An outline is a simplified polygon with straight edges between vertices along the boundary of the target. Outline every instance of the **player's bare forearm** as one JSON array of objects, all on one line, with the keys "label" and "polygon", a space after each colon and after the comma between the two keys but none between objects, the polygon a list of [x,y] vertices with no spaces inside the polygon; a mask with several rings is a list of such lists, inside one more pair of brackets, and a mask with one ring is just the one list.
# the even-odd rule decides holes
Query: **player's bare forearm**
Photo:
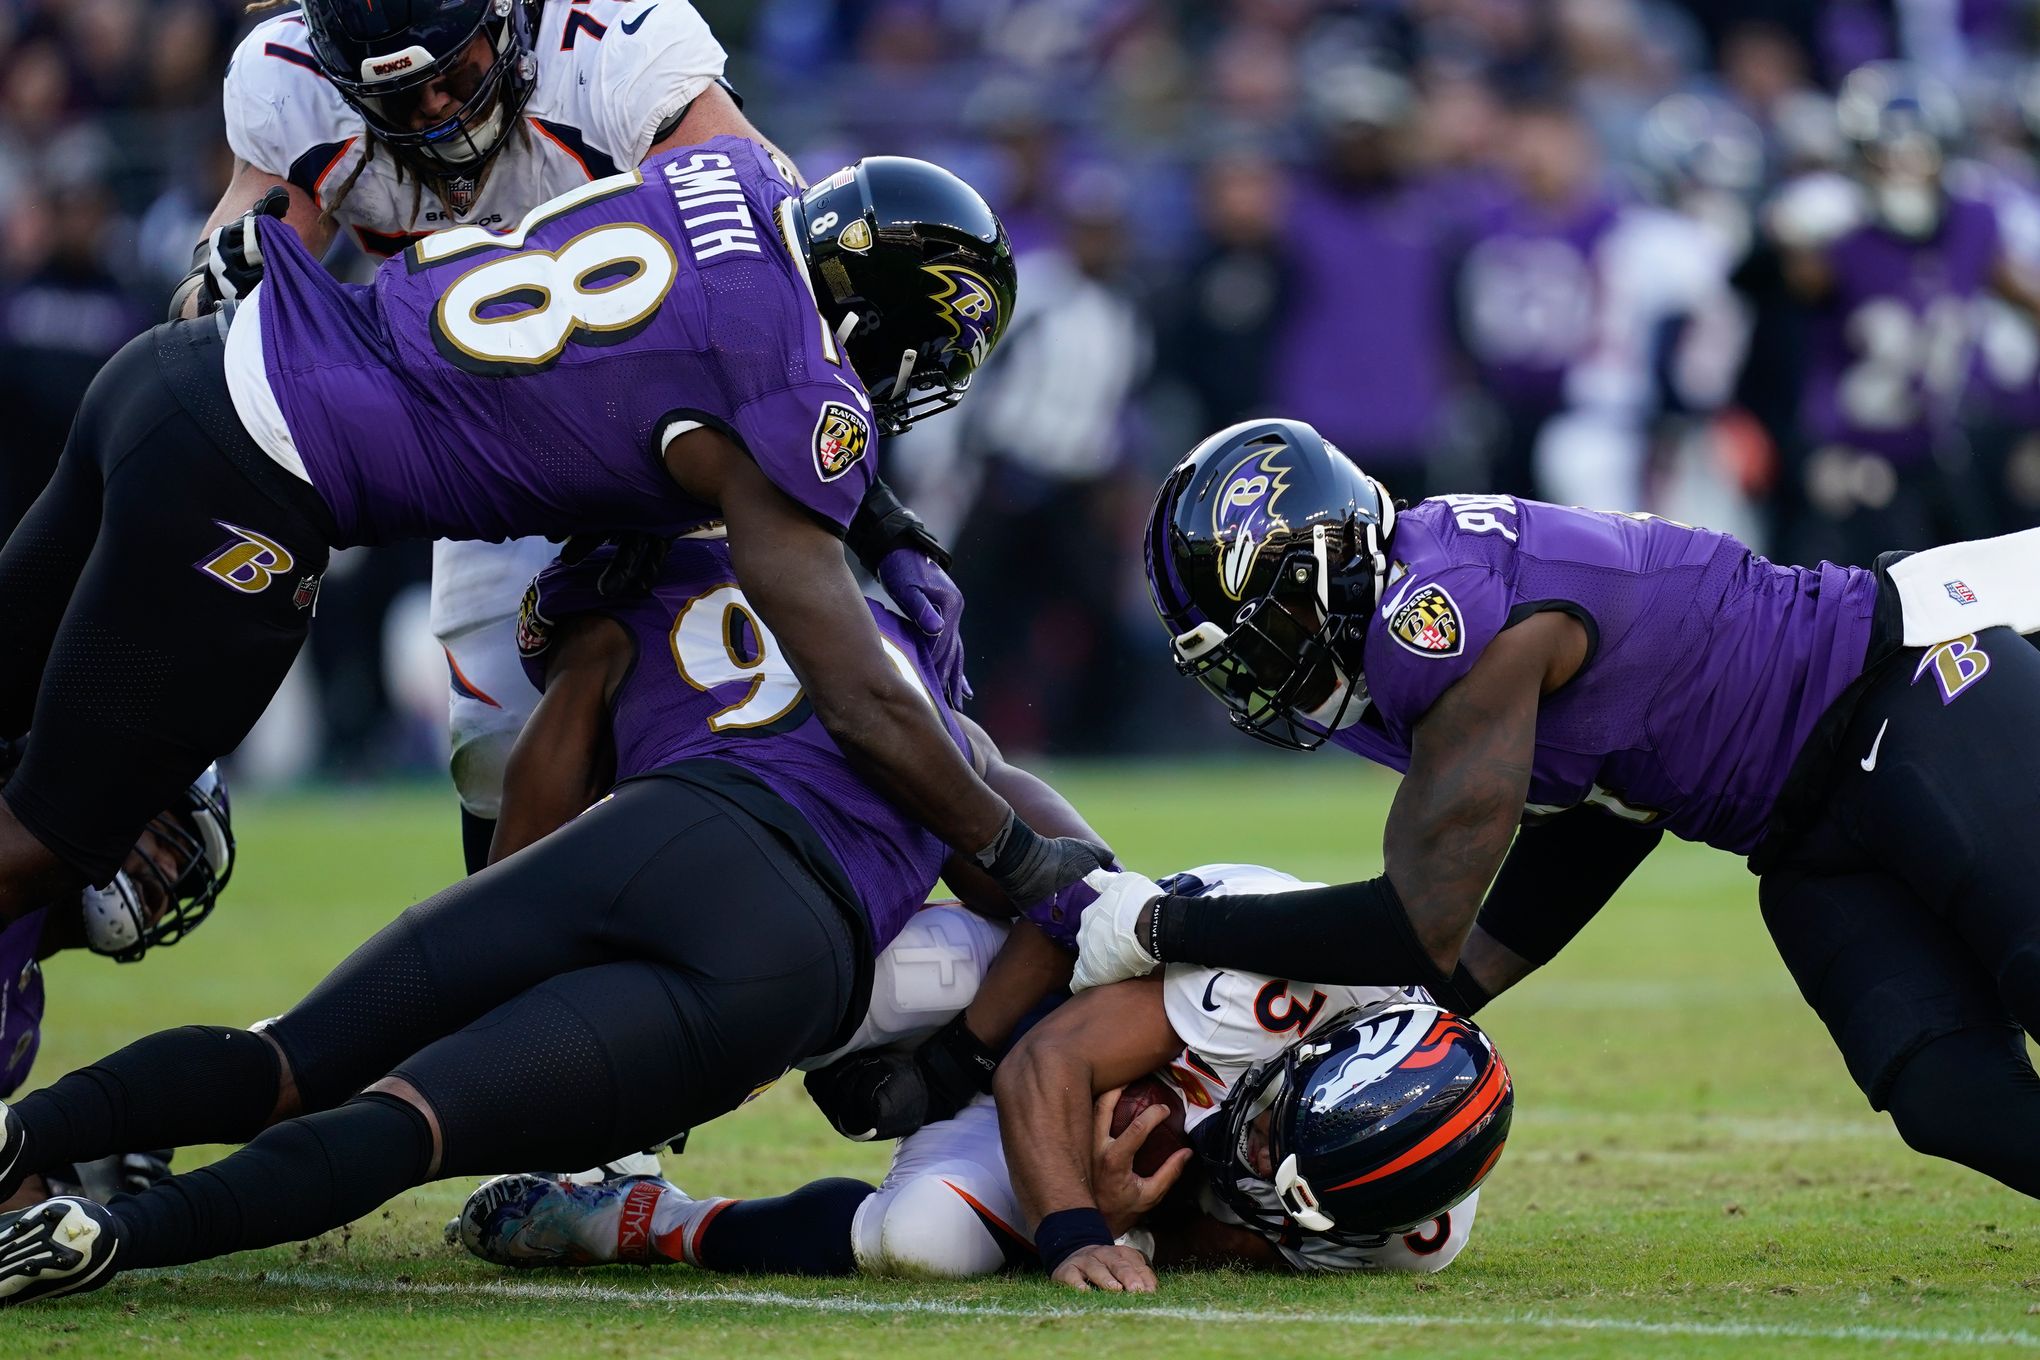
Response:
[{"label": "player's bare forearm", "polygon": [[489,857],[491,864],[544,837],[586,809],[612,780],[615,760],[608,701],[630,660],[630,646],[626,632],[610,619],[592,616],[571,621],[553,642],[545,692],[524,726],[506,763],[503,798]]},{"label": "player's bare forearm", "polygon": [[2040,277],[2032,270],[2005,255],[1992,266],[1991,286],[2005,301],[2027,313],[2029,318],[2040,324]]},{"label": "player's bare forearm", "polygon": [[235,174],[204,226],[201,236],[207,236],[216,228],[231,222],[254,207],[272,187],[282,185],[290,195],[289,209],[282,220],[296,231],[314,255],[322,255],[331,244],[335,228],[330,220],[322,220],[320,207],[314,198],[296,185],[276,174],[237,160]]},{"label": "player's bare forearm", "polygon": [[1168,1026],[1159,977],[1112,984],[1085,992],[1056,1010],[1031,1030],[1000,1065],[994,1084],[1004,1146],[1018,1201],[1032,1224],[1060,1210],[1098,1207],[1092,1184],[1093,1098],[1153,1070],[1180,1051],[1180,1041]]},{"label": "player's bare forearm", "polygon": [[816,715],[854,768],[908,814],[955,849],[969,854],[993,842],[1012,816],[1010,807],[980,779],[941,723],[931,700],[892,665],[838,538],[775,485],[733,440],[699,429],[675,439],[665,455],[669,471],[689,493],[720,508],[728,528],[729,553],[739,583],[782,648]]},{"label": "player's bare forearm", "polygon": [[[970,741],[974,763],[984,781],[1042,836],[1070,836],[1102,845],[1106,842],[1059,792],[1035,775],[1007,762],[985,729],[959,713],[958,720]],[[1010,917],[1027,904],[1013,904],[968,854],[952,856],[942,871],[947,886],[969,907],[987,916]]]},{"label": "player's bare forearm", "polygon": [[1539,621],[1563,616],[1542,614],[1499,635],[1468,674],[1448,689],[1415,726],[1411,766],[1392,803],[1384,833],[1384,868],[1423,947],[1441,972],[1451,974],[1487,889],[1507,853],[1526,800],[1534,754],[1537,708],[1553,665],[1551,647],[1562,635]]},{"label": "player's bare forearm", "polygon": [[1021,1020],[1050,993],[1068,985],[1074,958],[1028,921],[1016,921],[964,1013],[965,1024],[977,1039],[991,1048],[1002,1044]]},{"label": "player's bare forearm", "polygon": [[[668,135],[650,147],[647,157],[675,148],[698,145],[718,136],[741,136],[760,143],[790,170],[793,164],[747,117],[731,95],[722,86],[712,83],[690,103],[681,120]],[[796,171],[792,178],[797,187],[806,187]]]}]

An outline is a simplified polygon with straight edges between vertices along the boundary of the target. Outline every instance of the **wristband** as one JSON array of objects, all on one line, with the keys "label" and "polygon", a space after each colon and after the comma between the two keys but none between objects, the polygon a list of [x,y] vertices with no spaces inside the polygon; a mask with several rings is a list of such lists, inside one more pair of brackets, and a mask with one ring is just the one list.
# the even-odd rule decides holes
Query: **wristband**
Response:
[{"label": "wristband", "polygon": [[1114,1245],[1116,1240],[1101,1212],[1094,1207],[1082,1207],[1057,1211],[1044,1217],[1035,1229],[1035,1245],[1045,1270],[1052,1273],[1069,1257],[1085,1247]]},{"label": "wristband", "polygon": [[951,565],[951,556],[918,515],[902,503],[886,482],[875,480],[858,507],[845,531],[845,542],[869,574],[877,575],[878,562],[890,552],[902,546],[917,549],[945,570]]}]

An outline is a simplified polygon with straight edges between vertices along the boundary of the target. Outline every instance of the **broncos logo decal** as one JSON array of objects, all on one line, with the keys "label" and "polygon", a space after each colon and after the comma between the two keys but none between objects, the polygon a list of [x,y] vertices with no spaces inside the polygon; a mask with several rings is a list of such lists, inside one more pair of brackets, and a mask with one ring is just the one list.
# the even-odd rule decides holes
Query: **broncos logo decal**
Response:
[{"label": "broncos logo decal", "polygon": [[969,353],[974,365],[981,364],[989,354],[1002,325],[997,297],[990,283],[974,271],[957,265],[936,264],[922,267],[943,284],[942,290],[930,296],[940,317],[952,332],[955,347]]},{"label": "broncos logo decal", "polygon": [[1213,510],[1213,532],[1223,545],[1220,566],[1221,586],[1230,598],[1241,599],[1259,555],[1276,530],[1290,527],[1277,508],[1288,487],[1289,466],[1279,461],[1281,447],[1249,454],[1221,479]]}]

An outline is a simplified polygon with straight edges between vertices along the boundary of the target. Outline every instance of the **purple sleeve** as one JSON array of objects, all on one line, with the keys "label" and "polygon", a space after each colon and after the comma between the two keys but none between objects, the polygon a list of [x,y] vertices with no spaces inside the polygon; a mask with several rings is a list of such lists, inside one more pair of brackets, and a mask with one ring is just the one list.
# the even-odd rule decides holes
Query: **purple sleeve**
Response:
[{"label": "purple sleeve", "polygon": [[613,550],[603,546],[571,566],[556,559],[537,574],[528,585],[520,604],[516,638],[520,660],[528,679],[540,692],[544,690],[550,647],[559,624],[572,617],[604,606],[598,587],[599,577]]},{"label": "purple sleeve", "polygon": [[22,917],[0,932],[0,1097],[8,1096],[21,1086],[32,1068],[39,1044],[40,1025],[44,1010],[43,976],[36,958],[48,909],[40,909]]},{"label": "purple sleeve", "polygon": [[848,525],[872,482],[874,429],[860,389],[848,381],[801,384],[759,396],[735,414],[736,430],[754,460],[781,491],[842,531]]},{"label": "purple sleeve", "polygon": [[1391,733],[1406,743],[1415,725],[1448,688],[1471,670],[1480,653],[1507,624],[1509,592],[1501,577],[1486,565],[1462,564],[1431,573],[1413,573],[1389,588],[1367,634],[1365,675],[1372,700]]}]

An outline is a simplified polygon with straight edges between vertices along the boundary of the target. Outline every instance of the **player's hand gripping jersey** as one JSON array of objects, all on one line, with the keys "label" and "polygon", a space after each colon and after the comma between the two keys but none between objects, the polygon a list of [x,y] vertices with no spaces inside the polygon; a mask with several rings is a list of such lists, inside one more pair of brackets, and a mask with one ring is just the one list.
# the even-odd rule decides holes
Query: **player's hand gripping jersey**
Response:
[{"label": "player's hand gripping jersey", "polygon": [[1758,844],[1795,758],[1829,704],[1863,671],[1877,589],[1873,572],[1825,564],[1813,569],[1772,564],[1729,535],[1650,517],[1603,513],[1501,496],[1446,496],[1426,500],[1397,517],[1388,582],[1363,639],[1364,671],[1372,705],[1361,722],[1333,735],[1334,742],[1400,770],[1407,770],[1414,726],[1505,627],[1539,611],[1560,610],[1579,619],[1589,636],[1587,656],[1575,678],[1540,702],[1529,801],[1533,811],[1551,811],[1593,801],[1614,814],[1741,854]]},{"label": "player's hand gripping jersey", "polygon": [[[554,633],[570,617],[592,613],[612,618],[630,632],[638,658],[614,695],[611,710],[619,782],[682,761],[713,758],[740,767],[797,810],[832,852],[866,908],[874,949],[882,949],[926,900],[949,853],[940,840],[907,817],[855,774],[813,713],[782,653],[738,587],[726,546],[717,536],[676,542],[652,592],[625,600],[603,597],[597,586],[607,555],[601,551],[570,567],[555,562],[535,579],[526,595],[518,626],[519,648],[532,681],[542,689]],[[946,706],[923,650],[925,635],[874,601],[868,604],[892,664],[933,704],[959,747],[968,752],[968,741]]]},{"label": "player's hand gripping jersey", "polygon": [[387,257],[427,233],[455,224],[514,226],[534,204],[639,164],[656,139],[724,69],[725,53],[688,0],[661,0],[632,7],[556,1],[541,10],[536,26],[537,77],[533,91],[479,184],[454,180],[443,203],[430,185],[401,170],[388,150],[372,146],[364,121],[317,70],[302,17],[292,12],[258,24],[236,49],[224,83],[227,138],[237,158],[291,181],[348,227],[363,250]]},{"label": "player's hand gripping jersey", "polygon": [[[782,234],[794,190],[758,143],[729,136],[664,154],[636,170],[590,182],[535,209],[507,233],[458,227],[418,240],[365,287],[336,283],[285,226],[264,220],[265,279],[229,334],[229,383],[250,430],[280,462],[298,462],[331,509],[343,545],[409,537],[475,539],[636,530],[678,535],[717,517],[674,485],[659,457],[668,435],[695,423],[730,433],[784,493],[836,527],[847,525],[872,479],[870,400],[822,321],[800,258]],[[282,433],[245,414],[268,395],[280,410]]]}]

